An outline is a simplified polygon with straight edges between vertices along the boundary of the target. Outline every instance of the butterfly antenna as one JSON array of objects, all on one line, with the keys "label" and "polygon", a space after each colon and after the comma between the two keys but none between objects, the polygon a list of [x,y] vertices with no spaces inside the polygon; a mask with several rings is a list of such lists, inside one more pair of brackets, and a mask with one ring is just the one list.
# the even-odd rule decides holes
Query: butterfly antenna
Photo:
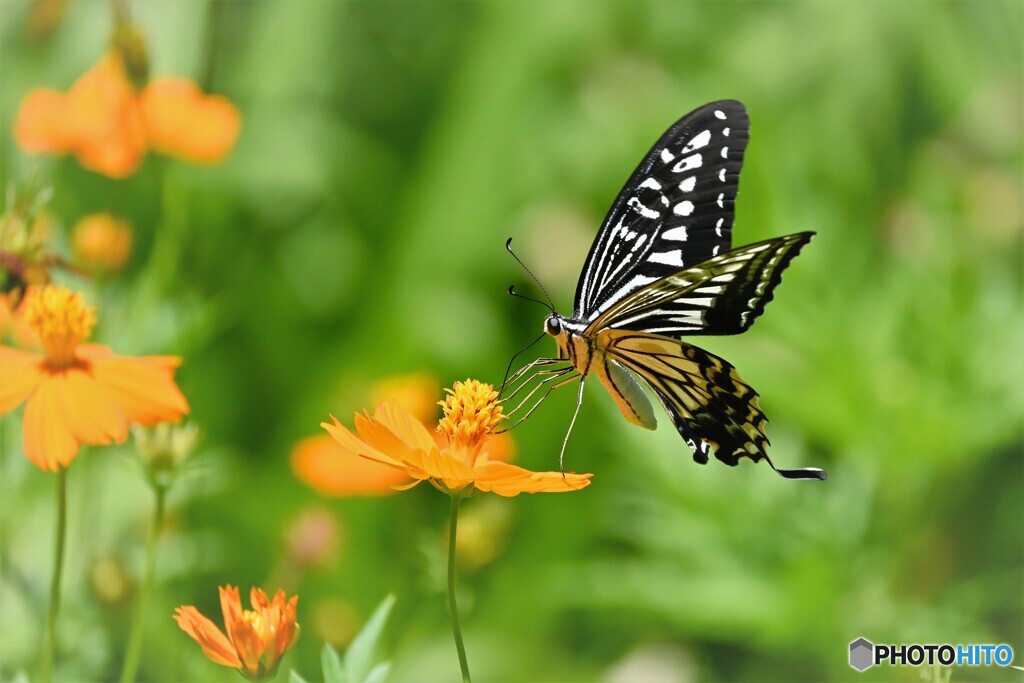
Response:
[{"label": "butterfly antenna", "polygon": [[[511,247],[512,237],[509,237],[506,242],[505,248],[515,259],[536,283],[544,294],[547,300],[547,306],[553,314],[556,312],[551,298],[546,289],[535,275],[515,253]],[[518,296],[523,296],[514,293],[510,287],[509,293]]]}]

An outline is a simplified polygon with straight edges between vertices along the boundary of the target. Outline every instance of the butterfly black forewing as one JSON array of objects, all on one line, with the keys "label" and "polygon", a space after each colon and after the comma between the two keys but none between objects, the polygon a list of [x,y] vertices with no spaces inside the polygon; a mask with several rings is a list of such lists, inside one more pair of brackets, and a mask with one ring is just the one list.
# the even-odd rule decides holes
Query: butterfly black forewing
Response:
[{"label": "butterfly black forewing", "polygon": [[813,232],[802,232],[771,239],[730,250],[642,287],[610,307],[591,324],[590,331],[606,328],[632,330],[674,337],[686,335],[729,335],[744,332],[761,315],[781,280],[782,273],[799,251],[814,236]]},{"label": "butterfly black forewing", "polygon": [[606,309],[640,287],[729,250],[734,213],[733,208],[742,161],[749,135],[749,121],[742,103],[732,100],[724,100],[705,105],[684,116],[667,131],[647,154],[616,198],[591,248],[580,277],[575,298],[574,319],[590,322]]}]

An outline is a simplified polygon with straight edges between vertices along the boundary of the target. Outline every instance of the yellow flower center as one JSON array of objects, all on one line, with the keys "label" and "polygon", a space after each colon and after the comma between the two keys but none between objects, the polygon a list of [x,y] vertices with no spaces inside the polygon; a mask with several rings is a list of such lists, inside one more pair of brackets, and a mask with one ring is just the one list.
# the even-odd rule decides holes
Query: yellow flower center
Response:
[{"label": "yellow flower center", "polygon": [[264,627],[264,619],[262,613],[258,611],[243,610],[242,617],[244,622],[250,625],[255,633],[262,635]]},{"label": "yellow flower center", "polygon": [[444,389],[449,395],[438,404],[443,407],[444,415],[436,430],[445,435],[451,445],[476,448],[488,434],[504,417],[501,404],[497,402],[498,394],[491,385],[474,380],[469,379],[465,382],[455,382],[453,389]]},{"label": "yellow flower center", "polygon": [[25,304],[25,320],[37,336],[45,350],[50,366],[56,368],[69,367],[74,361],[74,353],[77,346],[89,336],[96,322],[95,310],[84,303],[81,292],[74,292],[62,286],[48,285],[41,289],[32,291]]}]

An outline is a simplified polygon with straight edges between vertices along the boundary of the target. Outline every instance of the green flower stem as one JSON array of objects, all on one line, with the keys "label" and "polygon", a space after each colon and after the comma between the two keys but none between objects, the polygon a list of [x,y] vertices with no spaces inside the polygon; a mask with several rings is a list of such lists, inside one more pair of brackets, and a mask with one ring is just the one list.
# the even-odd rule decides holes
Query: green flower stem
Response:
[{"label": "green flower stem", "polygon": [[157,539],[162,528],[165,514],[166,487],[154,485],[156,499],[154,512],[146,544],[144,576],[136,601],[135,610],[119,683],[133,683],[135,680],[141,653],[148,597],[151,591],[154,579]]},{"label": "green flower stem", "polygon": [[450,495],[451,501],[448,558],[448,588],[449,606],[452,622],[452,628],[457,650],[463,679],[463,683],[471,683],[471,679],[459,621],[455,590],[455,571],[457,526],[459,509],[462,497],[458,495]]},{"label": "green flower stem", "polygon": [[56,534],[54,570],[51,583],[49,609],[39,679],[41,683],[50,683],[52,679],[56,641],[56,626],[59,610],[61,593],[60,589],[63,564],[66,530],[67,494],[67,469],[62,466],[58,471],[57,524]]}]

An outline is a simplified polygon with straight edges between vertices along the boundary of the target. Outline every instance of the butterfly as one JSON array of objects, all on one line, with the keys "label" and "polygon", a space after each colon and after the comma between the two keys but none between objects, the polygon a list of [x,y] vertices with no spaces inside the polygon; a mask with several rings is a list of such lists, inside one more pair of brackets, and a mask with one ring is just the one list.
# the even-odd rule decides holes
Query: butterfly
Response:
[{"label": "butterfly", "polygon": [[707,464],[710,454],[728,465],[737,465],[740,459],[765,460],[781,476],[794,479],[826,479],[826,473],[819,468],[777,469],[767,455],[766,417],[758,404],[758,395],[727,361],[679,338],[685,336],[741,334],[761,315],[781,280],[782,272],[815,233],[801,232],[731,249],[731,236],[738,183],[749,132],[749,118],[739,101],[723,100],[704,105],[681,118],[665,132],[640,163],[614,201],[592,245],[579,278],[571,318],[557,313],[548,295],[544,332],[555,339],[559,357],[536,359],[502,383],[506,402],[518,401],[508,414],[520,424],[553,390],[579,380],[579,391],[569,433],[578,415],[586,379],[596,375],[628,422],[651,430],[657,426],[653,407],[639,382],[646,384],[663,406],[698,463]]}]

